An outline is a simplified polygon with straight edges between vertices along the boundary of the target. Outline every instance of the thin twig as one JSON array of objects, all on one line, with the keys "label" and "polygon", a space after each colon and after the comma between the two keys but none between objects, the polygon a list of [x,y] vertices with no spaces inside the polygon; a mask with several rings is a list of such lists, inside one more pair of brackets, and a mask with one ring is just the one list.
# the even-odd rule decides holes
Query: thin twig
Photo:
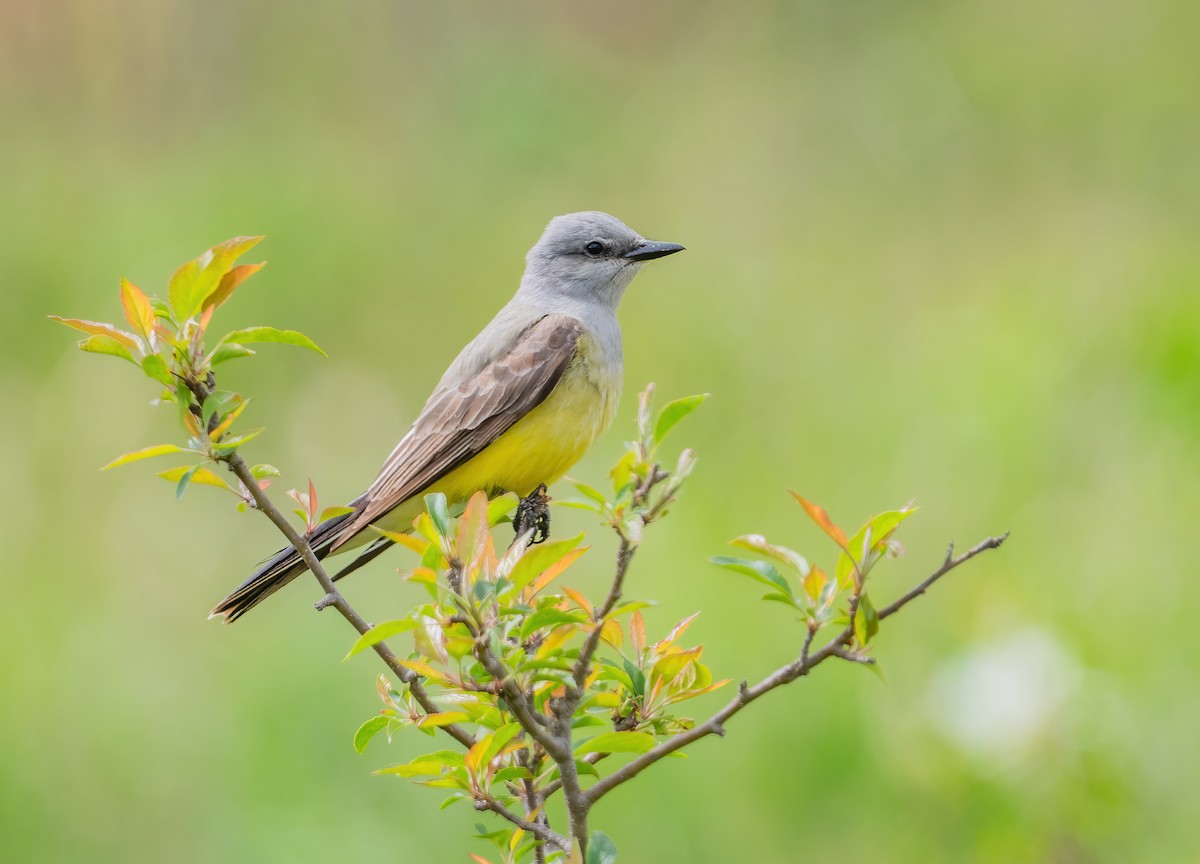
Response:
[{"label": "thin twig", "polygon": [[[583,795],[588,808],[613,789],[636,776],[648,767],[686,746],[709,735],[722,734],[725,722],[751,703],[772,690],[806,675],[814,668],[830,657],[844,655],[844,647],[853,639],[853,626],[848,626],[816,652],[782,667],[751,687],[743,685],[734,699],[706,721],[661,743],[595,784]],[[958,566],[985,551],[999,547],[1008,535],[989,537],[960,556],[949,556],[938,570],[912,590],[878,613],[881,620],[897,612],[914,599],[922,594],[936,581]]]},{"label": "thin twig", "polygon": [[490,649],[479,628],[464,616],[463,622],[474,639],[473,652],[475,657],[498,685],[510,709],[524,730],[558,763],[560,757],[571,757],[569,743],[565,745],[546,728],[542,718],[537,716],[524,691],[508,673],[503,664]]},{"label": "thin twig", "polygon": [[476,809],[482,811],[491,811],[537,837],[565,852],[570,850],[570,840],[542,823],[538,822],[531,822],[506,808],[489,795],[475,799]]},{"label": "thin twig", "polygon": [[[299,534],[274,505],[258,484],[242,457],[236,451],[224,458],[230,469],[242,482],[253,497],[257,508],[270,519],[296,550],[326,593],[318,603],[320,608],[332,605],[363,636],[372,628],[339,592],[305,538]],[[401,664],[385,643],[381,641],[372,646],[375,652],[401,681],[408,685],[410,692],[427,713],[439,713],[441,709],[424,688],[418,675]],[[474,743],[474,737],[456,723],[439,727],[465,747],[470,748]]]},{"label": "thin twig", "polygon": [[914,599],[925,593],[932,585],[956,567],[987,550],[998,548],[1009,537],[1009,531],[997,537],[990,537],[970,549],[958,557],[953,556],[954,545],[950,544],[946,558],[941,567],[909,592],[878,612],[878,617],[880,621],[884,620],[897,612]]}]

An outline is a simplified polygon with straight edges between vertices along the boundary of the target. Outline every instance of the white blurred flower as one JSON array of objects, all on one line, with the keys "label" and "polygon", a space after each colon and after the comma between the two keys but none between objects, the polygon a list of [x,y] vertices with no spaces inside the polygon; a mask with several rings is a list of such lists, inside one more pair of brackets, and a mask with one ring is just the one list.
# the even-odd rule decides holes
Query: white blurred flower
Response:
[{"label": "white blurred flower", "polygon": [[1053,726],[1078,683],[1079,666],[1050,634],[1040,630],[1029,629],[1015,634],[997,644],[981,648],[945,662],[935,674],[930,686],[928,708],[935,727],[962,749],[978,757],[1004,762],[1027,754],[1035,743]]}]

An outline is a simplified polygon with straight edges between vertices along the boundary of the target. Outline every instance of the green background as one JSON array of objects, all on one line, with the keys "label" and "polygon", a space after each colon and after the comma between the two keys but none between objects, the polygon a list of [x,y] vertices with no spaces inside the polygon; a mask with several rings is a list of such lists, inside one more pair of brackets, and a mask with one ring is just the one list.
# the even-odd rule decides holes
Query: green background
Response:
[{"label": "green background", "polygon": [[[257,396],[248,423],[269,426],[246,454],[284,469],[279,491],[313,477],[328,504],[351,497],[370,479],[450,359],[515,289],[526,250],[555,213],[607,209],[648,236],[687,244],[687,253],[646,267],[623,303],[627,386],[619,423],[573,473],[598,484],[630,431],[636,390],[652,379],[663,395],[714,394],[672,438],[702,459],[679,507],[650,533],[632,574],[632,594],[662,601],[647,617],[653,631],[704,609],[691,630],[718,676],[756,678],[796,655],[801,633],[782,606],[760,603],[754,585],[705,563],[732,536],[758,530],[831,567],[833,550],[785,494],[790,487],[823,504],[846,526],[915,497],[923,508],[901,533],[909,554],[879,570],[881,601],[936,567],[950,538],[965,544],[1011,528],[1011,543],[960,572],[885,627],[876,645],[887,682],[843,663],[776,693],[708,740],[603,801],[592,821],[616,839],[624,861],[1180,862],[1197,860],[1198,581],[1192,571],[1200,461],[1200,174],[1196,3],[692,2],[631,3],[77,2],[0,3],[0,345],[3,601],[0,607],[0,860],[50,862],[466,861],[473,812],[437,809],[438,793],[368,772],[432,748],[415,732],[354,755],[352,730],[378,708],[371,657],[340,663],[353,633],[330,613],[312,614],[316,585],[301,582],[232,629],[204,620],[207,609],[279,543],[265,519],[239,515],[217,491],[195,488],[179,504],[146,463],[102,474],[95,468],[122,451],[172,438],[171,416],[146,406],[155,388],[117,361],[82,355],[47,313],[113,320],[119,274],[158,294],[176,265],[235,233],[265,233],[266,268],[217,321],[299,328],[329,350],[330,360],[280,345],[226,368],[224,383]],[[355,577],[349,594],[371,619],[403,611],[420,595],[394,575],[401,553]],[[599,530],[573,581],[595,591],[608,571],[614,538]],[[588,523],[562,510],[559,533]]]}]

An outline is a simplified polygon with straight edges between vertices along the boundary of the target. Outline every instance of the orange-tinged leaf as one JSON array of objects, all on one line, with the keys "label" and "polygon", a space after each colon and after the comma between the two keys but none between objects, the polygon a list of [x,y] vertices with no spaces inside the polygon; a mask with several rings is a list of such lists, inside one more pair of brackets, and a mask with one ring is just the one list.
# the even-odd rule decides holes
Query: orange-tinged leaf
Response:
[{"label": "orange-tinged leaf", "polygon": [[209,308],[217,308],[226,302],[241,283],[266,265],[266,261],[256,264],[248,264],[238,265],[229,270],[221,279],[217,287],[206,298],[203,305]]},{"label": "orange-tinged leaf", "polygon": [[106,336],[115,340],[132,351],[138,350],[137,341],[132,334],[123,331],[109,324],[82,319],[68,318],[51,315],[49,318],[79,331],[95,335]]},{"label": "orange-tinged leaf", "polygon": [[730,683],[733,679],[722,679],[709,685],[695,689],[685,691],[672,695],[665,701],[670,704],[701,696],[725,686]]},{"label": "orange-tinged leaf", "polygon": [[808,574],[803,581],[803,586],[806,593],[811,599],[815,601],[819,599],[822,591],[828,581],[828,575],[818,567],[813,566]]},{"label": "orange-tinged leaf", "polygon": [[318,511],[318,500],[314,484],[310,476],[308,483],[308,500],[307,502],[310,519],[314,520]]},{"label": "orange-tinged leaf", "polygon": [[195,342],[199,343],[209,324],[215,311],[212,306],[202,311],[200,318],[198,320],[198,326],[194,336]]},{"label": "orange-tinged leaf", "polygon": [[147,344],[152,346],[152,338],[154,334],[156,321],[153,307],[144,292],[125,278],[121,276],[120,285],[120,297],[122,306],[126,319],[137,335],[146,340]]},{"label": "orange-tinged leaf", "polygon": [[590,615],[593,615],[593,608],[590,602],[586,597],[576,590],[571,588],[563,588],[564,593],[582,609]]},{"label": "orange-tinged leaf", "polygon": [[483,857],[477,854],[473,853],[468,853],[469,857],[477,864],[493,864],[490,860]]},{"label": "orange-tinged leaf", "polygon": [[168,299],[175,314],[181,320],[191,317],[203,307],[207,298],[219,287],[221,280],[231,268],[235,260],[263,239],[261,236],[239,236],[218,244],[182,266],[172,275],[168,287]]},{"label": "orange-tinged leaf", "polygon": [[820,506],[809,501],[792,490],[790,493],[804,509],[811,519],[841,547],[845,549],[848,541],[844,531],[832,521],[827,512]]},{"label": "orange-tinged leaf", "polygon": [[189,433],[197,440],[203,440],[204,436],[194,415],[189,411],[182,412],[182,420]]},{"label": "orange-tinged leaf", "polygon": [[488,500],[486,493],[479,491],[472,495],[459,521],[456,539],[456,551],[466,573],[470,574],[477,570],[486,550],[487,541],[490,537],[487,519]]},{"label": "orange-tinged leaf", "polygon": [[661,653],[674,643],[698,616],[701,612],[696,612],[682,620],[675,626],[665,638],[657,643],[654,647],[655,653]]},{"label": "orange-tinged leaf", "polygon": [[[547,569],[557,563],[571,551],[578,546],[584,535],[580,534],[572,538],[544,543],[527,548],[508,573],[503,575],[507,575],[516,589],[521,590]],[[510,560],[506,554],[505,561]]]},{"label": "orange-tinged leaf", "polygon": [[646,644],[645,624],[639,609],[633,613],[630,623],[630,639],[635,658],[641,658],[644,652]]},{"label": "orange-tinged leaf", "polygon": [[554,564],[549,567],[538,576],[527,589],[527,597],[535,596],[569,567],[581,556],[590,549],[590,545],[575,548]]}]

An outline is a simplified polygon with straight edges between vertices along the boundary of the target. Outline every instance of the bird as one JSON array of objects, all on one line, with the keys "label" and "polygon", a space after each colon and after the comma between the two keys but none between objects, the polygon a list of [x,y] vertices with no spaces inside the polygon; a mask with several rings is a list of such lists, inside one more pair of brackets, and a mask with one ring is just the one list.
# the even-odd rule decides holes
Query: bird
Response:
[{"label": "bird", "polygon": [[[554,217],[526,256],[526,267],[515,294],[452,361],[408,431],[391,452],[368,489],[349,503],[351,511],[319,523],[306,538],[318,559],[371,544],[338,578],[381,552],[389,542],[370,527],[406,532],[424,508],[424,496],[441,492],[449,503],[463,502],[480,489],[490,496],[513,492],[523,497],[537,495],[569,470],[613,421],[623,384],[623,348],[617,310],[625,290],[645,262],[683,251],[681,244],[648,240],[612,215],[589,210]],[[289,545],[264,562],[245,582],[216,605],[209,617],[231,623],[308,569],[297,550]]]}]

